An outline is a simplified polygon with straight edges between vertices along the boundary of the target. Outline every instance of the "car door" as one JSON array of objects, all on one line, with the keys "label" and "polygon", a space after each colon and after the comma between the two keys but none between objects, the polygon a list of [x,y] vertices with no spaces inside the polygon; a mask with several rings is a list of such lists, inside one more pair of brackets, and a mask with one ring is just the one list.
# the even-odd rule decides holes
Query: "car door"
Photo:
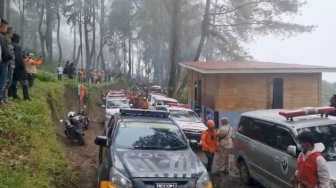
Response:
[{"label": "car door", "polygon": [[275,183],[279,186],[285,188],[289,187],[288,188],[292,187],[288,182],[289,180],[294,174],[297,167],[297,158],[287,154],[287,149],[289,145],[292,145],[297,146],[297,144],[295,140],[293,135],[290,130],[282,126],[277,126],[277,142],[276,146],[273,150],[275,163],[274,166],[273,170],[270,172],[275,176],[274,183]]},{"label": "car door", "polygon": [[271,173],[276,163],[274,159],[273,147],[275,147],[276,143],[276,132],[277,128],[275,124],[265,121],[256,119],[253,124],[253,128],[250,139],[254,140],[250,144],[253,151],[251,153],[251,157],[255,163],[252,165],[255,172],[254,176],[258,181],[267,186],[276,188],[277,186],[273,183],[275,179]]}]

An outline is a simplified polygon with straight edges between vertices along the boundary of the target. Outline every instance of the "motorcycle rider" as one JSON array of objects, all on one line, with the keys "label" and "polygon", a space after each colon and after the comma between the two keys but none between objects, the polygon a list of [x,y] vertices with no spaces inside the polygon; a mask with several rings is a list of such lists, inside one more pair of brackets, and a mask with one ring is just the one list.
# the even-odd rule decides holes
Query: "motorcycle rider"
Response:
[{"label": "motorcycle rider", "polygon": [[75,112],[74,111],[70,111],[68,114],[68,118],[70,123],[73,125],[78,125],[79,121],[78,123],[78,119]]}]

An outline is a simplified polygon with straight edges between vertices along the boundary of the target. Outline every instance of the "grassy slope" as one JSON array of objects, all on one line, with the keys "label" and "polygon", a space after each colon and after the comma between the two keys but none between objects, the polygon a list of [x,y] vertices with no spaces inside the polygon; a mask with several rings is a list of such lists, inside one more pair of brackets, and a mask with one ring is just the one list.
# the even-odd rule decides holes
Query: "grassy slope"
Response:
[{"label": "grassy slope", "polygon": [[0,187],[7,187],[16,188],[22,187],[33,188],[47,187],[51,185],[60,186],[61,184],[75,181],[75,176],[58,142],[53,121],[53,118],[59,118],[62,116],[63,108],[64,85],[56,82],[41,82],[37,81],[35,87],[30,91],[34,101],[22,101],[16,102],[12,105],[0,109],[0,172],[1,176],[0,181]]}]

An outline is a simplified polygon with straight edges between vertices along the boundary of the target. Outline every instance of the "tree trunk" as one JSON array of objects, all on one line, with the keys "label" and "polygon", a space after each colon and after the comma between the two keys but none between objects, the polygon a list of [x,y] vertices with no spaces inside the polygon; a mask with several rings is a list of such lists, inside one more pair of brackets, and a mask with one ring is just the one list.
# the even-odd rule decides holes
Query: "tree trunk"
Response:
[{"label": "tree trunk", "polygon": [[22,1],[19,8],[20,18],[20,23],[21,39],[21,46],[24,46],[25,42],[25,16],[26,0],[22,0]]},{"label": "tree trunk", "polygon": [[105,19],[104,20],[105,14],[105,0],[101,0],[100,5],[101,3],[101,7],[100,24],[100,53],[99,51],[100,60],[102,67],[103,70],[107,70],[106,69],[105,63],[103,50],[104,48],[104,39],[105,33],[104,29]]},{"label": "tree trunk", "polygon": [[170,50],[171,56],[170,54],[171,60],[171,65],[169,82],[168,89],[168,95],[169,97],[173,97],[175,93],[176,87],[176,80],[179,78],[176,78],[176,72],[179,60],[180,52],[180,35],[181,29],[180,24],[181,24],[180,20],[181,12],[181,0],[171,0],[172,2],[172,12],[172,23],[171,28],[172,26],[171,41]]},{"label": "tree trunk", "polygon": [[127,49],[126,42],[126,38],[127,37],[123,36],[123,62],[124,60],[123,67],[124,65],[123,70],[123,74],[126,74],[127,68],[127,64],[126,66],[127,62]]},{"label": "tree trunk", "polygon": [[44,3],[40,3],[42,4],[38,4],[42,6],[41,8],[41,12],[39,12],[40,21],[39,22],[38,28],[38,32],[40,40],[42,55],[44,57],[46,57],[46,49],[45,40],[45,36],[42,30],[42,26],[44,19],[43,21],[43,17],[45,10],[45,8]]},{"label": "tree trunk", "polygon": [[132,38],[130,35],[128,38],[128,65],[129,69],[128,71],[128,75],[130,78],[132,71]]},{"label": "tree trunk", "polygon": [[77,41],[77,33],[76,26],[74,23],[73,30],[73,35],[74,39],[73,48],[72,60],[73,60],[76,66],[77,66],[78,62],[76,58],[76,54],[77,44],[76,45]]},{"label": "tree trunk", "polygon": [[11,0],[6,0],[6,9],[5,7],[6,11],[5,10],[6,13],[6,18],[8,23],[11,23]]},{"label": "tree trunk", "polygon": [[90,50],[89,33],[88,26],[90,21],[89,8],[88,4],[88,0],[85,0],[84,3],[84,35],[85,44],[86,60],[86,68],[92,69],[91,68],[91,55]]},{"label": "tree trunk", "polygon": [[[194,60],[195,62],[198,61],[199,61],[204,44],[206,38],[208,34],[210,17],[210,0],[207,0],[206,3],[204,18],[203,22],[202,23],[202,32],[200,41],[197,52],[196,53]],[[187,79],[187,75],[185,75],[181,84],[178,89],[176,93],[176,96],[181,96],[182,93],[186,85],[188,80]]]},{"label": "tree trunk", "polygon": [[5,1],[4,0],[0,0],[0,17],[3,18],[4,16],[4,14],[5,10],[4,12],[5,8]]},{"label": "tree trunk", "polygon": [[90,62],[94,64],[97,63],[95,64],[99,65],[97,61],[95,60],[96,54],[96,45],[95,47],[96,43],[96,8],[95,8],[96,6],[93,1],[90,1],[90,11],[91,9],[90,14],[91,14],[93,19],[92,20],[92,36],[91,53],[91,58]]},{"label": "tree trunk", "polygon": [[[81,59],[81,65],[82,69],[84,69],[89,70],[87,69],[89,68],[84,66],[83,51],[83,35],[82,20],[82,10],[80,7],[78,22],[79,28],[78,26],[79,32],[80,42],[77,60],[79,60],[79,56]],[[80,53],[80,57],[79,55]]]},{"label": "tree trunk", "polygon": [[60,63],[62,60],[62,48],[60,40],[60,24],[61,20],[59,7],[59,3],[58,2],[56,7],[57,21],[57,42],[59,51],[59,55],[58,62]]},{"label": "tree trunk", "polygon": [[53,21],[53,12],[54,12],[52,8],[52,2],[47,0],[46,2],[45,0],[46,18],[46,26],[45,39],[48,55],[48,61],[51,62],[52,62],[53,56],[53,39],[52,35]]}]

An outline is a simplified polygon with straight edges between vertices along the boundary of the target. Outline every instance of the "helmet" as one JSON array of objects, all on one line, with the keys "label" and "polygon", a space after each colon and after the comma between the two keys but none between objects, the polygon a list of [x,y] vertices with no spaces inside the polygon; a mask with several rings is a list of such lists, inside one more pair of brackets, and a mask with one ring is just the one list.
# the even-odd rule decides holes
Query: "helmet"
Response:
[{"label": "helmet", "polygon": [[75,116],[75,112],[71,111],[68,113],[68,118]]},{"label": "helmet", "polygon": [[210,128],[214,128],[215,126],[215,124],[213,120],[208,120],[207,122],[207,126]]}]

